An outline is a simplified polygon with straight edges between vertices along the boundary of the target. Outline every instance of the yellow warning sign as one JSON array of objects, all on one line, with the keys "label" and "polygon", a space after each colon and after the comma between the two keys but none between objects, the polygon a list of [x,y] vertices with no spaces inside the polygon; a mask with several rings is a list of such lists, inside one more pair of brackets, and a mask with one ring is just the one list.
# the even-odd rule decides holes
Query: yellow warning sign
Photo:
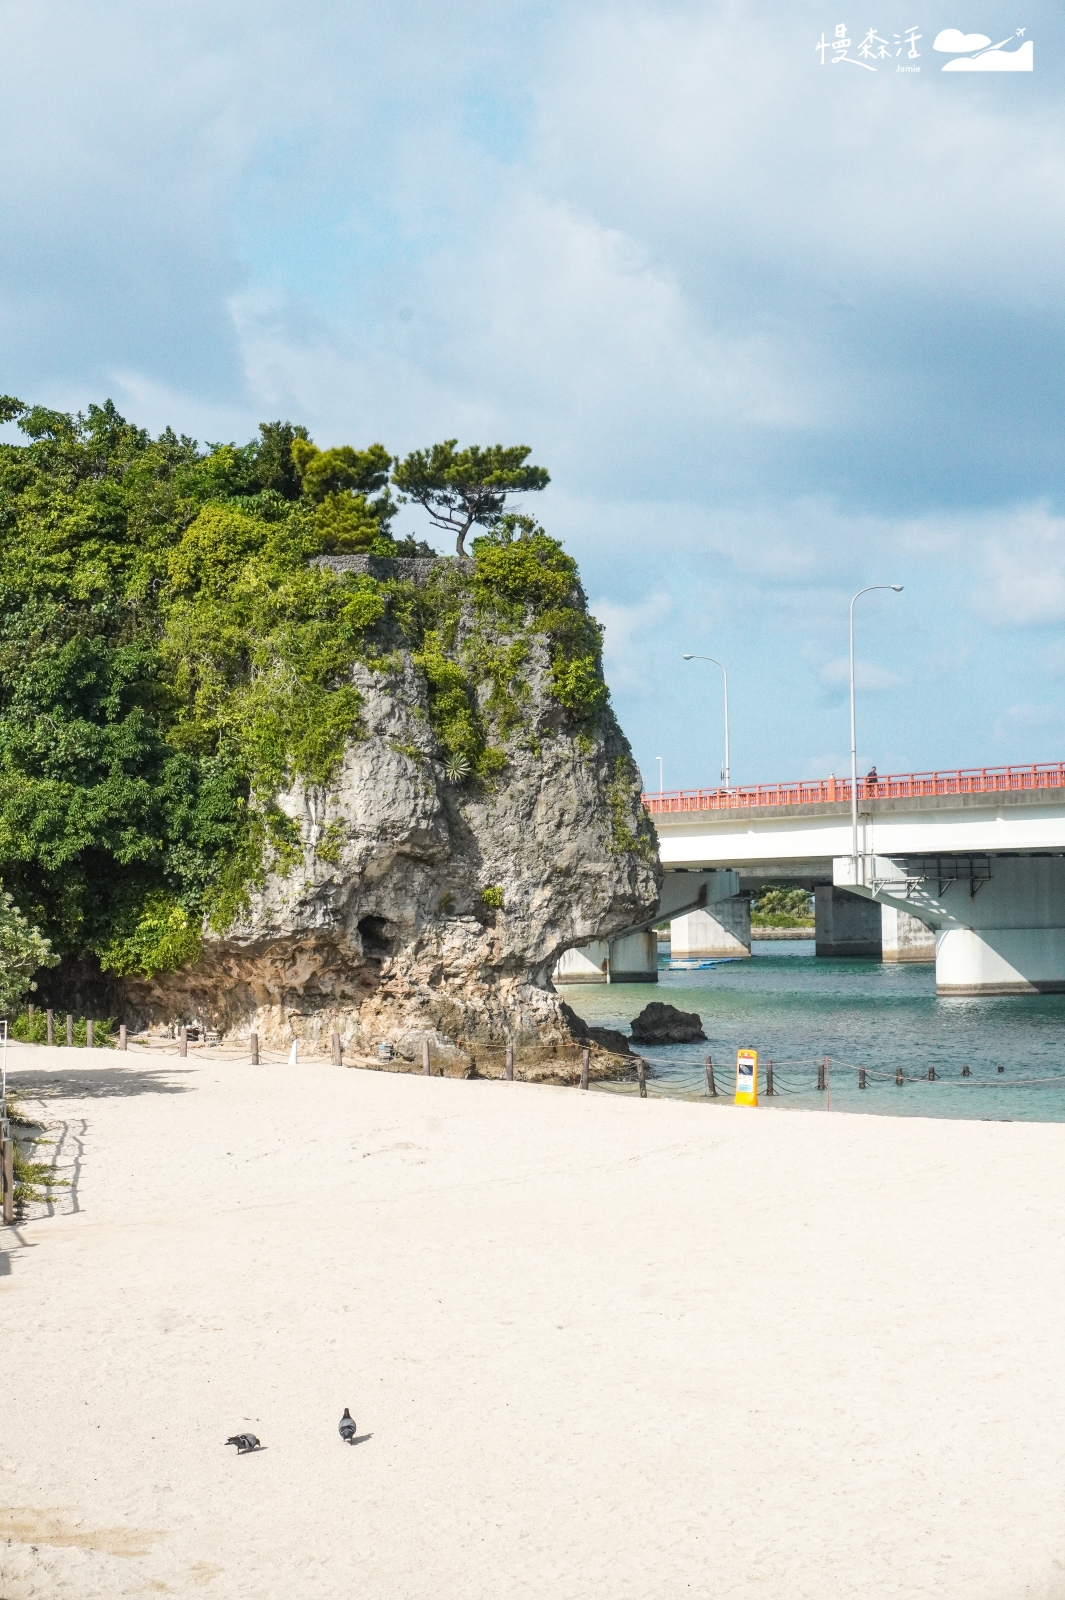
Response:
[{"label": "yellow warning sign", "polygon": [[737,1051],[736,1074],[735,1105],[758,1106],[758,1051],[749,1049],[741,1049]]}]

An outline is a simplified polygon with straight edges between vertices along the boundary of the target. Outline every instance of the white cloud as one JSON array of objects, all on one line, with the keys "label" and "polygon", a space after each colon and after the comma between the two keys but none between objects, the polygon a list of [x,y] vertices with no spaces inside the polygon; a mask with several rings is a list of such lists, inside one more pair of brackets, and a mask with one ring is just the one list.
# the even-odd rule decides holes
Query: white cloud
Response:
[{"label": "white cloud", "polygon": [[981,519],[978,547],[980,554],[978,581],[974,594],[974,607],[991,625],[1021,627],[1065,621],[1065,518],[1054,516],[1045,504],[1019,508],[1013,513]]},{"label": "white cloud", "polygon": [[996,720],[993,731],[996,737],[1008,736],[1019,729],[1024,731],[1044,729],[1055,724],[1061,725],[1063,721],[1062,709],[1059,705],[1032,703],[1014,704],[1005,709]]},{"label": "white cloud", "polygon": [[[966,296],[1005,292],[1036,297],[1056,280],[1062,230],[1061,214],[1034,216],[1052,194],[1065,198],[1065,117],[1060,106],[1036,110],[932,95],[923,82],[887,84],[866,73],[841,92],[836,71],[817,68],[811,52],[817,29],[795,8],[728,0],[705,7],[574,7],[541,90],[541,162],[574,198],[596,196],[599,214],[683,257],[690,282],[700,282],[711,296],[722,280],[731,283],[730,312],[747,308],[752,298],[726,266],[739,260],[738,240],[752,264],[787,259],[791,294],[803,293],[803,259],[838,275],[842,298],[860,310],[871,349],[903,312],[887,310],[870,286],[904,275],[911,298],[918,286],[957,287],[959,261],[978,264],[976,275],[966,273]],[[1010,222],[990,237],[983,220],[989,212]],[[763,302],[768,278],[763,268],[750,285]],[[892,160],[882,161],[885,137],[890,138]],[[892,332],[904,339],[904,319]]]},{"label": "white cloud", "polygon": [[649,636],[670,614],[673,608],[669,596],[658,592],[639,604],[628,605],[605,599],[590,602],[590,610],[604,628],[603,654],[605,675],[614,692],[645,694],[652,690],[654,680],[648,670],[648,658],[655,646]]}]

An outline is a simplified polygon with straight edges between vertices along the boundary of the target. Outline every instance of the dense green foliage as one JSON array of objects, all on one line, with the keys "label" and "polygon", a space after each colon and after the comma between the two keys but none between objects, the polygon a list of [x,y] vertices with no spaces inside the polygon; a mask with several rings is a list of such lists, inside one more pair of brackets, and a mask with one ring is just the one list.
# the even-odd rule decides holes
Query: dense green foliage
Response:
[{"label": "dense green foliage", "polygon": [[810,892],[800,887],[784,885],[770,885],[765,887],[752,899],[751,908],[752,922],[765,926],[796,927],[813,920],[813,902]]},{"label": "dense green foliage", "polygon": [[[431,554],[427,546],[392,539],[391,457],[384,447],[319,449],[301,427],[264,423],[255,442],[200,447],[170,430],[154,439],[119,416],[110,402],[76,417],[0,399],[0,421],[17,419],[27,442],[0,447],[0,875],[14,902],[62,956],[93,954],[114,973],[151,973],[195,961],[205,923],[225,927],[272,859],[289,865],[299,857],[298,831],[275,803],[293,778],[324,785],[360,726],[354,664],[385,670],[397,646],[409,647],[428,684],[430,718],[452,783],[485,781],[505,766],[507,741],[521,737],[531,651],[538,640],[560,717],[578,727],[603,705],[599,629],[582,608],[573,561],[529,519],[503,514],[505,498],[526,470],[520,461],[494,464],[502,476],[476,518],[486,527],[471,563],[441,563],[428,585],[342,574],[313,564],[322,553]],[[491,451],[477,453],[482,478],[491,478]]]},{"label": "dense green foliage", "polygon": [[0,1016],[7,1016],[28,990],[34,988],[33,975],[40,967],[54,965],[57,959],[46,940],[37,928],[30,924],[15,905],[10,893],[0,892]]},{"label": "dense green foliage", "polygon": [[[37,1007],[31,1014],[28,1009],[16,1014],[10,1024],[10,1037],[21,1042],[43,1044],[47,1042],[47,1019],[45,1010]],[[96,1017],[93,1021],[93,1048],[115,1048],[115,1019]],[[83,1048],[87,1045],[87,1017],[75,1016],[72,1031],[74,1047]],[[66,1047],[65,1019],[57,1015],[54,1019],[53,1042],[56,1048]]]}]

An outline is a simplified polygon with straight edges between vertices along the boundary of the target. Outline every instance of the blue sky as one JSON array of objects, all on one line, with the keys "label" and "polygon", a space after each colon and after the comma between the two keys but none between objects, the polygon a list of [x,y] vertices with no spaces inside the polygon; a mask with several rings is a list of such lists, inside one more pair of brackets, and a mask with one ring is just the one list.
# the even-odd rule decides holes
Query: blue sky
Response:
[{"label": "blue sky", "polygon": [[[110,395],[136,421],[209,439],[248,438],[267,417],[305,421],[319,444],[383,442],[396,453],[442,438],[528,443],[554,480],[534,509],[576,556],[601,621],[614,703],[651,787],[662,755],[667,787],[714,782],[721,763],[720,677],[683,651],[718,655],[729,665],[734,783],[820,775],[847,769],[846,626],[849,594],[866,582],[903,582],[906,591],[859,602],[859,760],[885,771],[1058,759],[1065,753],[1065,453],[1061,429],[1065,380],[1065,27],[1056,7],[969,0],[962,5],[676,4],[351,3],[84,4],[0,2],[0,109],[6,158],[0,176],[0,390],[70,409]],[[931,41],[943,27],[1036,41],[1033,74],[943,73]],[[887,40],[917,24],[920,73],[820,65],[814,46],[842,20],[855,47],[870,27]]]}]

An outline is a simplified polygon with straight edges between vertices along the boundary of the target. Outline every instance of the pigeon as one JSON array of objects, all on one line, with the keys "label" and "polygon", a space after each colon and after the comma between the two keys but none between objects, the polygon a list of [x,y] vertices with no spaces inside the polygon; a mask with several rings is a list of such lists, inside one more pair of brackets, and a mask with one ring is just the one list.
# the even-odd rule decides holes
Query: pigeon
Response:
[{"label": "pigeon", "polygon": [[238,1454],[247,1453],[261,1448],[260,1440],[252,1433],[245,1432],[233,1436],[227,1439],[226,1445],[236,1445]]},{"label": "pigeon", "polygon": [[349,1410],[346,1406],[339,1424],[339,1432],[343,1441],[349,1445],[354,1444],[357,1430],[355,1421],[351,1418]]}]

